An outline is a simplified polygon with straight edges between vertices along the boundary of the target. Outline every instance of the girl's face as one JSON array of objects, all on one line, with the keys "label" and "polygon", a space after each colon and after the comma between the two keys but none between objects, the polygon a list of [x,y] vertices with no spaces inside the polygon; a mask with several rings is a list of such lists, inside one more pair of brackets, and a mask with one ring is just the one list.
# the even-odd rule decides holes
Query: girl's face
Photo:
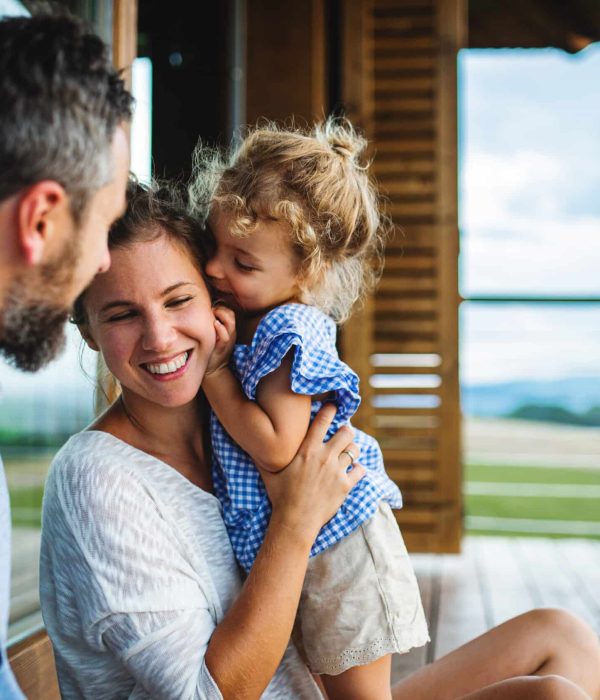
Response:
[{"label": "girl's face", "polygon": [[182,406],[194,400],[203,378],[209,357],[215,346],[214,318],[209,294],[196,262],[186,250],[162,234],[155,241],[135,243],[128,247],[115,249],[111,252],[112,264],[108,271],[96,277],[84,296],[88,323],[84,331],[89,346],[102,352],[108,368],[121,383],[123,390],[153,403],[170,407]]},{"label": "girl's face", "polygon": [[206,267],[206,273],[221,297],[237,310],[249,312],[259,312],[292,300],[298,300],[301,292],[298,282],[300,267],[300,261],[292,248],[288,226],[283,222],[267,219],[259,219],[255,228],[248,237],[235,236],[230,231],[231,217],[225,213],[216,211],[210,218],[210,224],[215,240],[215,249]]}]

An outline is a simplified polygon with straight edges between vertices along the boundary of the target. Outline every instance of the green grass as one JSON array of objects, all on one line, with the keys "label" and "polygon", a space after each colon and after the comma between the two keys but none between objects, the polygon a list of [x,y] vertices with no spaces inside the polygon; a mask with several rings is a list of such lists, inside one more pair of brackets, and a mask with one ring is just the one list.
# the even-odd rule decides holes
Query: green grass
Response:
[{"label": "green grass", "polygon": [[[465,495],[465,515],[470,516],[482,516],[501,519],[506,518],[538,520],[582,521],[593,523],[600,523],[600,499],[570,497],[560,498],[549,496],[534,497],[530,496]],[[600,470],[511,466],[473,464],[465,467],[464,482],[475,482],[513,484],[541,484],[600,485]],[[14,526],[40,526],[43,489],[41,485],[12,488],[10,494]],[[470,530],[474,534],[489,534],[516,535],[531,534],[527,530],[497,531],[486,529]],[[556,532],[547,536],[559,536]]]},{"label": "green grass", "polygon": [[43,493],[43,485],[39,486],[23,488],[15,488],[10,490],[10,497],[12,517],[13,526],[41,526],[41,509]]},{"label": "green grass", "polygon": [[[504,518],[534,520],[576,521],[588,523],[600,523],[600,498],[554,497],[550,495],[534,496],[528,495],[519,496],[518,488],[514,496],[470,494],[465,495],[465,515],[470,516],[481,516],[500,519]],[[510,484],[542,484],[592,486],[600,486],[600,470],[563,468],[489,465],[472,464],[465,467],[465,483],[474,482]],[[550,532],[543,535],[528,531],[526,527],[522,530],[468,529],[471,534],[490,534],[515,535],[532,534],[542,536],[559,537],[561,528],[557,524],[557,532]],[[589,536],[600,539],[600,535],[582,533],[576,536]]]},{"label": "green grass", "polygon": [[474,496],[466,496],[465,511],[467,515],[472,515],[493,517],[575,521],[600,522],[600,510],[599,503],[592,499],[538,497]]},{"label": "green grass", "polygon": [[580,469],[564,467],[546,467],[487,465],[474,464],[465,466],[464,475],[464,481],[515,483],[575,484],[585,484],[600,485],[600,470],[588,469]]}]

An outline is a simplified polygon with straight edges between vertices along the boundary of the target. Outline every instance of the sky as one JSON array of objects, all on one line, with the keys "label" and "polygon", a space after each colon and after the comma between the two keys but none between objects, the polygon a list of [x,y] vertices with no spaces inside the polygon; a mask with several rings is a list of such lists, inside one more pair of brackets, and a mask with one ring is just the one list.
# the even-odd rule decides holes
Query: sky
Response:
[{"label": "sky", "polygon": [[[573,57],[557,50],[465,50],[459,54],[460,160],[461,293],[465,296],[481,294],[600,294],[600,46],[594,45]],[[572,376],[600,376],[600,304],[583,306],[495,306],[464,303],[461,310],[461,378],[464,383],[485,383],[535,378],[548,379]],[[40,392],[55,394],[58,407],[63,392],[83,394],[92,402],[92,385],[79,368],[79,341],[73,328],[69,331],[68,352],[37,376],[23,375],[0,362],[0,391],[30,397]],[[145,136],[134,161],[141,177],[147,180],[149,125],[145,114],[138,115],[144,119],[133,131]],[[142,64],[136,77],[140,104],[147,105],[151,97],[143,88],[143,77],[151,67]],[[87,356],[87,366],[93,370],[94,357]]]},{"label": "sky", "polygon": [[[460,282],[462,295],[504,294],[600,296],[600,46],[594,44],[573,57],[558,50],[467,50],[460,53],[460,218],[461,240]],[[466,303],[461,310],[461,376],[464,383],[505,381],[510,379],[600,375],[600,305],[572,306],[495,306]]]}]

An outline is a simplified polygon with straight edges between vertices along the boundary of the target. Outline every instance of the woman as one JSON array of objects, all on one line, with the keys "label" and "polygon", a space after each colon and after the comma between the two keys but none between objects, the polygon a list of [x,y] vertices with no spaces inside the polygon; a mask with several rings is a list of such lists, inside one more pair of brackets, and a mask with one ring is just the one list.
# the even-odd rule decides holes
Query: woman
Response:
[{"label": "woman", "polygon": [[[167,201],[137,186],[130,192],[128,211],[110,234],[112,268],[95,279],[76,305],[75,317],[89,346],[102,353],[107,365],[122,387],[121,397],[88,429],[74,436],[57,455],[49,474],[44,503],[41,566],[41,599],[45,622],[53,642],[62,694],[66,698],[318,698],[322,695],[289,641],[311,546],[321,526],[332,516],[364,471],[358,466],[347,473],[348,451],[357,453],[349,429],[341,429],[328,444],[321,443],[335,409],[327,406],[316,419],[293,462],[280,473],[263,475],[273,507],[268,533],[250,574],[242,585],[213,491],[204,431],[205,404],[197,395],[215,343],[214,318],[209,295],[202,277],[195,225],[172,199]],[[600,658],[596,637],[584,624],[561,612],[539,611],[516,618],[417,673],[393,689],[395,700],[446,698],[598,698]]]}]

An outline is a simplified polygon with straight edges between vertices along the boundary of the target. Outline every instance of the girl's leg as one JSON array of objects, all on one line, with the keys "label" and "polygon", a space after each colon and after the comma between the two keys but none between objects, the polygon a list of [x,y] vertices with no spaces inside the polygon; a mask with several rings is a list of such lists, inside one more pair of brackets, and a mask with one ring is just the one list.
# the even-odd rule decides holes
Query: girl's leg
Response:
[{"label": "girl's leg", "polygon": [[[583,690],[594,700],[600,700],[600,647],[597,636],[590,627],[571,614],[558,610],[534,610],[507,621],[408,677],[393,689],[393,700],[453,700],[466,697],[501,682],[521,676],[562,676]],[[494,695],[473,695],[473,698],[494,698]]]},{"label": "girl's leg", "polygon": [[353,667],[338,675],[320,675],[329,700],[393,700],[390,688],[391,662],[391,655],[387,655],[371,663]]}]

